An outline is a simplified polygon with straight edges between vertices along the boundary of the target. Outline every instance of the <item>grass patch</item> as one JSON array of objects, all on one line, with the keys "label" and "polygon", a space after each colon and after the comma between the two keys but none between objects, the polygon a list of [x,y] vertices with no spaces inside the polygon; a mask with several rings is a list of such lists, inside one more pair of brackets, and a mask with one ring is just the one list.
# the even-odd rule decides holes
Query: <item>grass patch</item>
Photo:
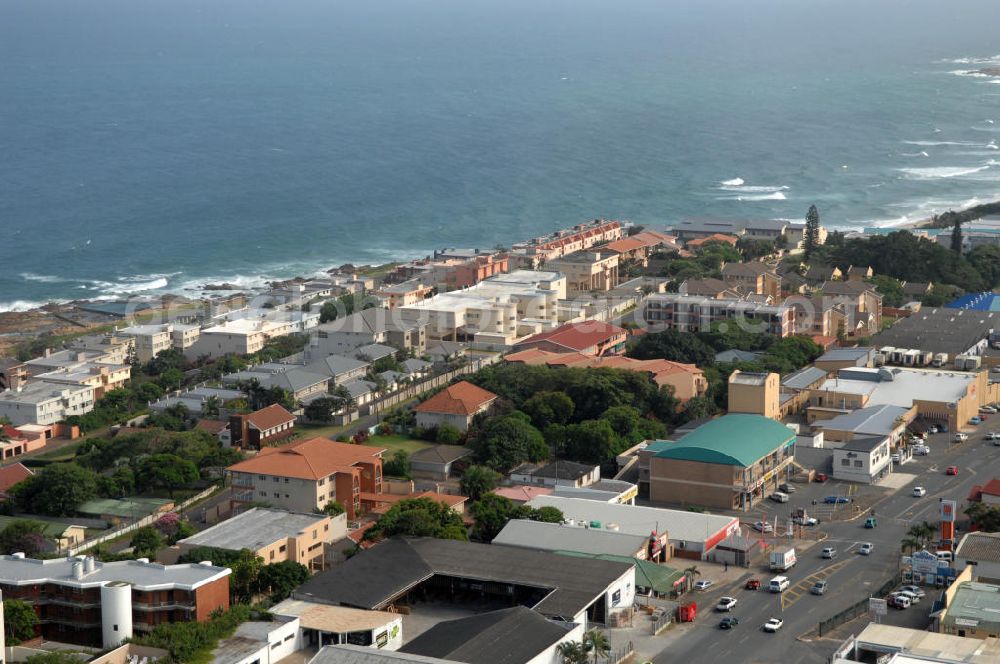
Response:
[{"label": "grass patch", "polygon": [[364,444],[367,446],[387,448],[387,456],[390,456],[400,449],[409,454],[431,446],[432,443],[420,440],[413,439],[405,435],[393,434],[395,435],[384,436],[378,435],[370,437]]},{"label": "grass patch", "polygon": [[296,424],[295,431],[300,432],[300,439],[306,439],[318,437],[326,437],[332,439],[339,435],[349,428],[349,426],[322,425],[310,424]]}]

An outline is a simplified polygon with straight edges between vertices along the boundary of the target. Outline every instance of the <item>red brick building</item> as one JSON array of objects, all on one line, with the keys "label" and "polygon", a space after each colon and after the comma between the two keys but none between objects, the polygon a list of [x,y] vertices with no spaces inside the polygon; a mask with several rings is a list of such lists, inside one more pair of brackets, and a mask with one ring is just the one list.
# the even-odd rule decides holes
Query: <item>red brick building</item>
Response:
[{"label": "red brick building", "polygon": [[598,321],[589,320],[578,323],[568,323],[551,330],[530,336],[515,345],[514,350],[521,351],[533,348],[545,351],[561,353],[573,352],[591,356],[621,355],[624,351],[628,332],[622,328]]},{"label": "red brick building", "polygon": [[295,416],[278,404],[274,404],[249,414],[235,414],[230,417],[230,446],[251,449],[260,449],[290,437],[294,432]]}]

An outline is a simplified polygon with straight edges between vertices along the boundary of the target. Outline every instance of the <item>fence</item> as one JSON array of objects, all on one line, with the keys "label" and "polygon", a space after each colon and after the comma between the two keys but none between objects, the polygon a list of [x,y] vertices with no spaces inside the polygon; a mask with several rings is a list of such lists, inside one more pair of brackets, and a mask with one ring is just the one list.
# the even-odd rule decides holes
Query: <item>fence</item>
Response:
[{"label": "fence", "polygon": [[500,361],[500,355],[493,355],[471,361],[459,368],[427,379],[404,388],[380,400],[360,406],[359,410],[362,416],[372,415],[384,411],[432,389],[446,385],[455,377],[474,373],[486,366]]},{"label": "fence", "polygon": [[[117,538],[123,535],[153,523],[164,515],[161,513],[154,513],[132,523],[100,536],[83,542],[66,550],[67,555],[77,555],[100,544]],[[213,494],[220,487],[212,486],[176,505],[174,511],[180,512],[184,508]]]},{"label": "fence", "polygon": [[[817,636],[821,637],[835,628],[868,613],[869,607],[869,598],[867,597],[855,604],[826,620],[822,621],[817,624]],[[882,598],[886,595],[901,582],[901,575],[898,571],[878,589],[869,596]]]},{"label": "fence", "polygon": [[655,618],[652,624],[652,635],[657,635],[672,623],[674,616],[672,611],[667,611],[657,618]]},{"label": "fence", "polygon": [[634,645],[630,640],[628,643],[618,648],[611,649],[606,656],[601,657],[600,660],[605,664],[619,664],[634,654]]}]

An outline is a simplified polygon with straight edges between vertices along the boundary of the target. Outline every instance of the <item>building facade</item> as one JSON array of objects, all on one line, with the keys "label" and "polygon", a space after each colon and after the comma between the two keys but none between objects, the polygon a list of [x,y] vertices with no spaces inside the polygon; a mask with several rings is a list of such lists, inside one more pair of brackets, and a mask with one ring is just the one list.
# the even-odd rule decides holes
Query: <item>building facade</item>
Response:
[{"label": "building facade", "polygon": [[680,331],[710,331],[714,323],[726,321],[743,326],[749,331],[784,337],[794,334],[795,322],[793,308],[782,305],[766,305],[742,299],[715,299],[672,293],[650,295],[643,308],[643,319],[652,328],[676,329]]}]

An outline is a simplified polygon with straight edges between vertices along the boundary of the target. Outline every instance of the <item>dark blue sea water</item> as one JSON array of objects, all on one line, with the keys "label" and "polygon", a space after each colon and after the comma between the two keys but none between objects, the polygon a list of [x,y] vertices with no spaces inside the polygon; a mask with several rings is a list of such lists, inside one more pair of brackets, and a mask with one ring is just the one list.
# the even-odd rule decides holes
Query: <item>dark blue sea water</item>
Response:
[{"label": "dark blue sea water", "polygon": [[494,246],[599,216],[663,225],[686,215],[801,217],[816,202],[826,225],[882,225],[1000,196],[1000,84],[964,74],[1000,54],[1000,2],[990,0],[307,0],[0,0],[0,233],[5,261],[0,276],[0,311],[52,298],[107,297],[130,291],[182,290],[210,281],[241,281],[306,273],[347,261],[362,263],[417,256],[441,246]]}]

